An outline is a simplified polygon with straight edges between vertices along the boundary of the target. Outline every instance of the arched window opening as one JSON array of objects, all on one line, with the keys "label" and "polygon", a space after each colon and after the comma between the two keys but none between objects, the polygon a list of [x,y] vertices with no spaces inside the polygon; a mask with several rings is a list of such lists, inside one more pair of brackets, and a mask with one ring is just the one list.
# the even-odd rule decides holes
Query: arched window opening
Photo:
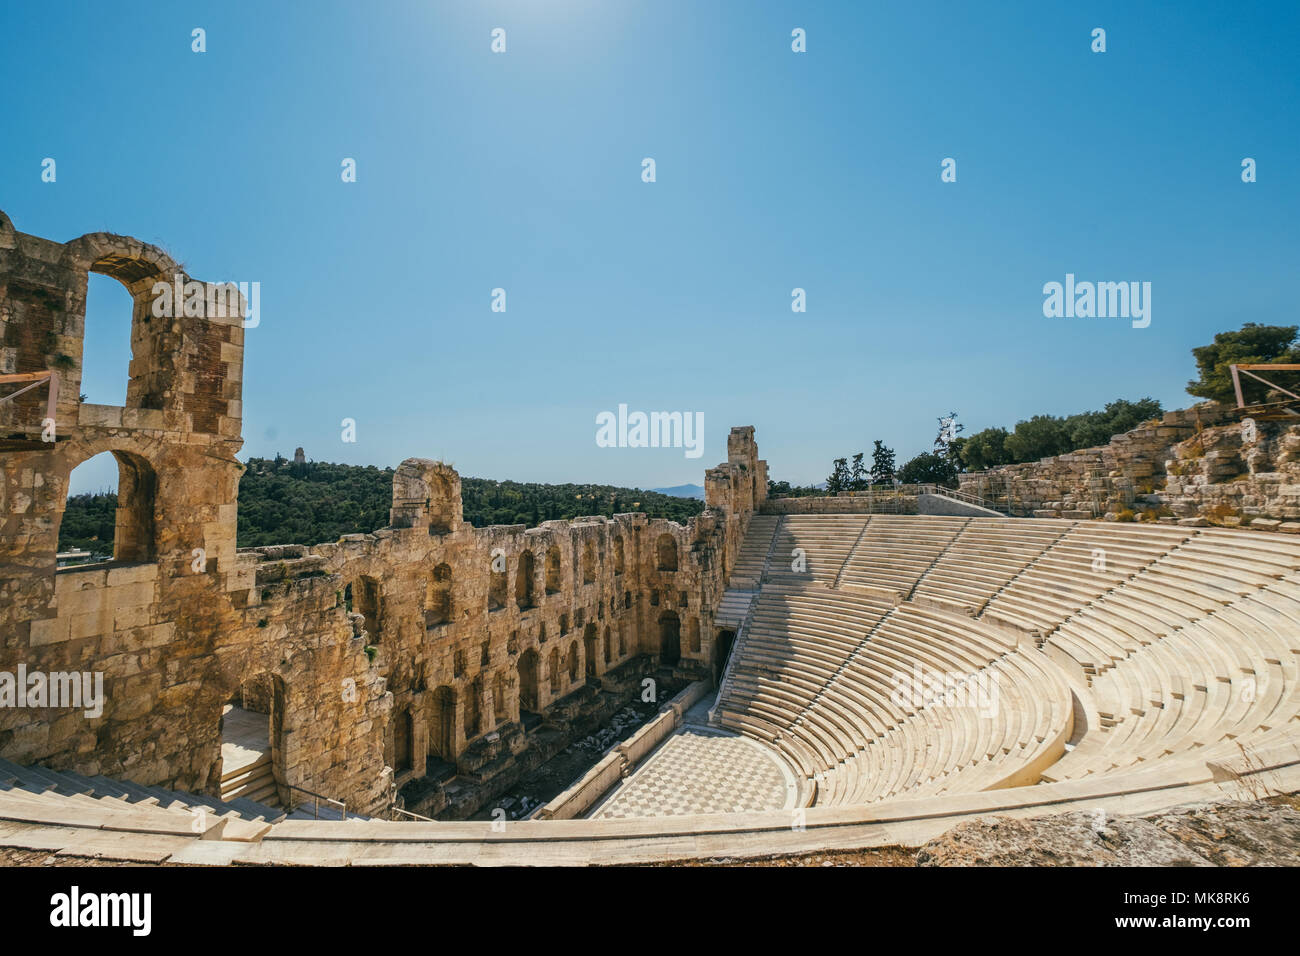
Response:
[{"label": "arched window opening", "polygon": [[672,535],[666,533],[660,535],[656,544],[657,568],[662,571],[676,571],[678,567],[678,551],[677,544]]},{"label": "arched window opening", "polygon": [[449,564],[443,563],[436,566],[427,580],[425,606],[425,627],[431,627],[451,621],[452,612],[452,572]]},{"label": "arched window opening", "polygon": [[490,568],[488,602],[488,611],[495,611],[504,608],[507,598],[507,581],[506,564],[504,556],[492,557]]},{"label": "arched window opening", "polygon": [[547,550],[545,565],[545,589],[547,594],[559,593],[561,589],[561,558],[559,548],[553,546]]},{"label": "arched window opening", "polygon": [[481,675],[473,680],[466,691],[465,712],[465,737],[468,742],[478,736],[481,732],[483,687]]},{"label": "arched window opening", "polygon": [[597,626],[592,623],[587,625],[584,635],[584,647],[585,673],[587,677],[595,677],[597,673]]},{"label": "arched window opening", "polygon": [[100,562],[147,563],[156,559],[155,517],[159,487],[156,472],[144,458],[129,452],[105,452],[79,464],[69,476],[69,494],[59,526],[58,567],[68,567]]},{"label": "arched window opening", "polygon": [[522,610],[533,607],[534,603],[533,593],[534,589],[535,560],[532,551],[526,550],[521,553],[518,564],[516,578],[516,598],[517,606]]},{"label": "arched window opening", "polygon": [[535,650],[529,649],[520,656],[518,664],[519,690],[521,717],[523,712],[536,713],[540,710],[538,696],[538,655]]},{"label": "arched window opening", "polygon": [[456,693],[451,687],[443,685],[437,688],[432,695],[432,701],[428,742],[428,755],[448,763],[454,762],[455,756],[455,737]]},{"label": "arched window opening", "polygon": [[364,625],[370,644],[379,644],[382,639],[381,631],[382,621],[382,592],[379,580],[368,576],[362,576],[349,586],[351,593],[351,602],[349,609],[352,613],[361,614],[364,619]]},{"label": "arched window opening", "polygon": [[666,666],[674,666],[680,661],[680,620],[674,612],[667,612],[659,617],[660,639],[660,664]]},{"label": "arched window opening", "polygon": [[393,715],[393,768],[396,773],[408,772],[414,768],[414,758],[412,750],[412,744],[414,736],[411,716],[408,709],[403,709]]},{"label": "arched window opening", "polygon": [[132,295],[122,282],[105,274],[91,272],[88,277],[84,333],[82,344],[80,392],[86,402],[99,405],[126,406],[132,354],[132,322],[135,305]]}]

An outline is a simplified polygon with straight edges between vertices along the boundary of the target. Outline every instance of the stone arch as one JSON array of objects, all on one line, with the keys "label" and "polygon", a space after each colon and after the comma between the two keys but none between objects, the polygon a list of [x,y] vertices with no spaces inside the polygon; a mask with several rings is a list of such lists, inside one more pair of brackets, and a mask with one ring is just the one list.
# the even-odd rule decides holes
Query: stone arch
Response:
[{"label": "stone arch", "polygon": [[561,589],[561,557],[559,547],[552,546],[546,551],[545,566],[545,590],[548,595],[558,593]]},{"label": "stone arch", "polygon": [[548,671],[550,690],[552,697],[559,695],[562,686],[559,651],[557,647],[553,647],[548,658]]},{"label": "stone arch", "polygon": [[228,760],[223,756],[220,776],[229,782],[233,771],[241,771],[239,776],[233,778],[236,789],[232,794],[271,804],[289,805],[292,795],[287,788],[287,771],[284,747],[284,724],[287,701],[287,687],[281,676],[268,670],[245,676],[227,698],[221,709],[219,737],[223,744],[233,744],[232,751],[240,756]]},{"label": "stone arch", "polygon": [[597,676],[597,627],[594,622],[588,624],[585,629],[583,641],[584,647],[585,673],[588,678]]},{"label": "stone arch", "polygon": [[[185,284],[193,282],[173,259],[160,249],[128,237],[92,232],[65,245],[65,262],[85,271],[108,276],[120,282],[131,295],[133,302],[131,324],[131,359],[125,407],[158,410],[177,404],[180,393],[180,377],[183,371],[181,319],[184,315]],[[82,355],[77,355],[77,369],[71,373],[70,388],[80,388]],[[175,291],[178,278],[183,292],[180,301],[176,302]],[[155,315],[155,300],[160,298],[161,316]],[[206,285],[202,296],[206,310],[208,297]],[[84,325],[79,336],[84,342]]]},{"label": "stone arch", "polygon": [[657,569],[661,571],[676,571],[678,567],[678,549],[676,540],[671,534],[665,533],[659,536],[656,542],[656,555]]},{"label": "stone arch", "polygon": [[456,755],[456,714],[457,696],[454,688],[444,685],[435,689],[432,694],[429,719],[428,754],[445,762],[454,762]]},{"label": "stone arch", "polygon": [[670,611],[661,614],[658,620],[660,633],[659,638],[659,648],[660,664],[667,666],[674,666],[680,659],[681,654],[680,635],[680,619],[676,613]]},{"label": "stone arch", "polygon": [[528,609],[534,606],[535,559],[532,550],[525,550],[520,553],[516,574],[516,585],[515,589],[517,606],[521,610]]},{"label": "stone arch", "polygon": [[473,679],[466,689],[464,719],[464,735],[467,742],[480,735],[483,731],[483,679],[481,674]]},{"label": "stone arch", "polygon": [[494,725],[499,725],[508,719],[506,680],[503,672],[499,670],[493,676],[492,690],[493,706],[492,710]]},{"label": "stone arch", "polygon": [[701,650],[701,639],[699,618],[694,617],[688,618],[687,627],[689,646],[691,653],[699,653]]},{"label": "stone arch", "polygon": [[425,615],[426,628],[449,622],[452,618],[453,605],[452,578],[452,569],[447,563],[441,563],[433,569],[426,582]]},{"label": "stone arch", "polygon": [[382,642],[382,584],[377,578],[363,574],[347,585],[344,590],[345,606],[350,613],[362,615],[370,644],[376,645]]},{"label": "stone arch", "polygon": [[[508,597],[508,584],[507,571],[508,567],[504,554],[490,558],[489,571],[488,610],[493,611],[504,609]],[[502,570],[495,570],[499,566]]]},{"label": "stone arch", "polygon": [[400,774],[413,770],[415,765],[414,743],[415,735],[412,716],[408,707],[394,712],[391,722],[392,756],[392,766],[395,773]]},{"label": "stone arch", "polygon": [[390,524],[392,528],[415,528],[426,527],[430,535],[446,534],[457,529],[462,517],[460,477],[452,467],[442,462],[419,458],[410,458],[403,461],[394,472]]},{"label": "stone arch", "polygon": [[584,584],[594,582],[596,578],[596,560],[594,546],[590,541],[584,542],[582,553],[582,575]]},{"label": "stone arch", "polygon": [[614,570],[614,575],[622,575],[624,572],[625,564],[624,541],[622,536],[615,536],[613,542]]},{"label": "stone arch", "polygon": [[607,625],[603,633],[603,654],[605,665],[612,663],[612,651],[611,630]]},{"label": "stone arch", "polygon": [[569,682],[571,685],[577,683],[579,676],[579,666],[578,641],[574,640],[569,646],[566,661]]},{"label": "stone arch", "polygon": [[[110,448],[103,452],[88,455],[76,464],[81,465],[101,454],[111,454],[117,463],[119,475],[111,560],[126,563],[148,563],[157,559],[159,478],[151,463],[140,454],[118,448]],[[61,525],[66,505],[66,493],[58,518]]]},{"label": "stone arch", "polygon": [[539,661],[537,651],[530,648],[521,655],[517,665],[519,684],[519,704],[521,712],[525,711],[533,713],[539,712],[538,673]]}]

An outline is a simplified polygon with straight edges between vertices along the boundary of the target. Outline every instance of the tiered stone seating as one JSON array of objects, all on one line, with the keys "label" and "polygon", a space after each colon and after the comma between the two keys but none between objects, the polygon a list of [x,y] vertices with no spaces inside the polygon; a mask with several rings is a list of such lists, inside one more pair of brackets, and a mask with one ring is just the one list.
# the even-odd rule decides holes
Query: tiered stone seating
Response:
[{"label": "tiered stone seating", "polygon": [[894,591],[904,595],[909,594],[918,581],[972,519],[955,517],[890,515],[874,515],[848,561],[840,580],[840,587],[874,588]]},{"label": "tiered stone seating", "polygon": [[916,585],[913,598],[928,598],[980,610],[992,596],[1060,539],[1069,527],[1056,520],[972,519],[961,530]]},{"label": "tiered stone seating", "polygon": [[250,825],[271,824],[287,819],[321,819],[342,820],[342,813],[333,807],[321,806],[318,818],[313,811],[298,809],[288,814],[282,809],[242,797],[219,799],[185,791],[142,785],[98,775],[87,776],[69,771],[58,771],[39,766],[21,766],[0,758],[0,793],[59,795],[73,799],[74,803],[88,806],[92,803],[117,810],[129,807],[138,810],[158,808],[193,815],[202,810],[221,820]]},{"label": "tiered stone seating", "polygon": [[[772,744],[802,773],[818,781],[818,803],[865,802],[928,785],[937,792],[959,785],[996,786],[1025,775],[1032,777],[1062,748],[1072,711],[1065,681],[1050,662],[1025,659],[1003,639],[985,631],[968,618],[921,606],[901,605],[861,592],[811,587],[764,588],[754,611],[742,658],[734,662],[726,695],[718,706],[722,724]],[[992,712],[980,716],[977,708],[913,699],[912,682],[922,694],[930,681],[950,675],[971,677],[969,687],[993,691]],[[970,768],[991,760],[998,768],[979,775]],[[1014,720],[1003,719],[1007,706],[1015,710]]]},{"label": "tiered stone seating", "polygon": [[1181,528],[1124,526],[1094,522],[1080,522],[994,595],[983,610],[982,617],[1047,635],[1063,621],[1191,536],[1192,532]]},{"label": "tiered stone seating", "polygon": [[[848,555],[868,521],[865,515],[790,515],[784,517],[776,534],[768,570],[769,579],[778,583],[804,583],[814,581],[829,585],[835,582]],[[802,549],[805,571],[793,570],[795,548]],[[871,521],[880,520],[880,516],[873,516]]]},{"label": "tiered stone seating", "polygon": [[[753,614],[750,638],[721,709],[725,724],[769,742],[818,785],[817,804],[862,803],[902,796],[931,796],[1116,772],[1152,763],[1230,756],[1295,724],[1300,716],[1300,542],[1278,536],[1180,527],[1005,519],[963,519],[876,515],[861,530],[835,586],[764,584]],[[918,667],[922,675],[964,674],[997,681],[997,714],[982,717],[976,708],[914,705],[894,692]],[[833,540],[842,554],[853,528],[816,516],[802,520],[776,544]],[[1063,753],[1076,710],[1088,719],[1077,746]],[[1009,635],[1034,632],[1043,652]]]},{"label": "tiered stone seating", "polygon": [[[1229,742],[1235,747],[1249,747],[1271,730],[1295,720],[1300,711],[1300,584],[1288,575],[1130,652],[1092,682],[1104,726],[1049,770],[1044,778],[1058,781],[1121,768],[1164,757],[1185,755]],[[1268,561],[1234,570],[1236,579],[1268,574]]]},{"label": "tiered stone seating", "polygon": [[[192,819],[200,812],[231,823],[259,825],[278,822],[286,818],[285,812],[241,798],[225,801],[186,792],[114,780],[101,776],[90,777],[67,771],[58,771],[36,766],[22,766],[0,759],[0,792],[10,796],[23,797],[39,795],[65,797],[67,801],[55,801],[68,807],[99,808],[112,813],[129,810],[140,812],[162,810],[169,811],[172,818],[179,814]],[[255,826],[241,828],[250,832],[265,830]]]}]

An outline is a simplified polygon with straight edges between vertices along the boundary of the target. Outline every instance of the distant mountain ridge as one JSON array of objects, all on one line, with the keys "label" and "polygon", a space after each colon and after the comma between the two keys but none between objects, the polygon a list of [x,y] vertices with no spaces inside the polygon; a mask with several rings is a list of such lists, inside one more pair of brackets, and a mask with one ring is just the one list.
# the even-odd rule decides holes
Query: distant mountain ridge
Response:
[{"label": "distant mountain ridge", "polygon": [[674,497],[691,498],[700,500],[704,500],[705,496],[705,491],[702,486],[695,484],[684,484],[676,486],[648,489],[656,493]]}]

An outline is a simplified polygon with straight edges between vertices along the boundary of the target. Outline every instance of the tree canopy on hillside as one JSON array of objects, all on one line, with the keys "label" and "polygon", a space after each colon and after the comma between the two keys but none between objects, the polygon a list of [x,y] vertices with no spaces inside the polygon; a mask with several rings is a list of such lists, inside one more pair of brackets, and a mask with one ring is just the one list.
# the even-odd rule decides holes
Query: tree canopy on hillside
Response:
[{"label": "tree canopy on hillside", "polygon": [[[1300,349],[1295,342],[1300,326],[1275,326],[1247,323],[1240,330],[1217,333],[1212,344],[1192,349],[1199,375],[1198,379],[1188,382],[1187,391],[1191,395],[1232,405],[1236,402],[1229,366],[1233,364],[1300,364]],[[1243,391],[1248,403],[1267,400],[1267,386],[1243,376]]]},{"label": "tree canopy on hillside", "polygon": [[[296,464],[278,455],[275,459],[250,458],[240,482],[237,541],[239,547],[285,544],[307,545],[335,541],[344,534],[369,532],[388,526],[394,469],[318,462]],[[477,528],[495,524],[523,524],[533,527],[547,520],[638,511],[654,517],[684,522],[703,511],[703,501],[608,485],[526,483],[462,477],[463,517]],[[116,494],[70,496],[60,529],[59,549],[77,547],[101,553],[111,552]]]}]

